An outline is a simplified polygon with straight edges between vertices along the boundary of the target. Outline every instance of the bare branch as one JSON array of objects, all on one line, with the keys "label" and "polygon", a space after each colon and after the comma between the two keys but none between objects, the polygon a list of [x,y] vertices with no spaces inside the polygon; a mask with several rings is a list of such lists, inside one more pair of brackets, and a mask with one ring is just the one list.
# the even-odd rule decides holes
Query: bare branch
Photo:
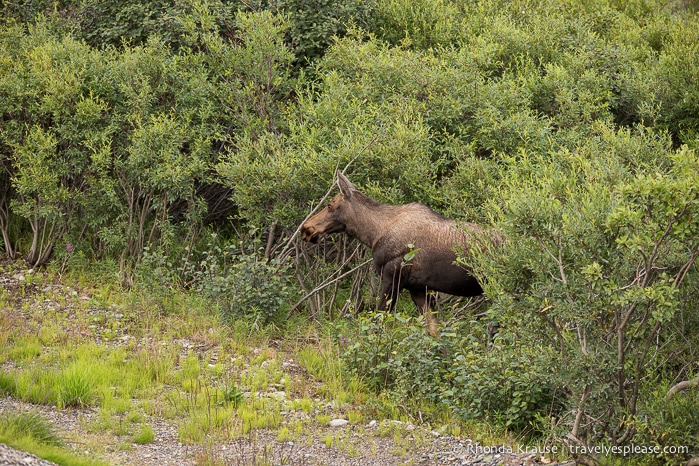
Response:
[{"label": "bare branch", "polygon": [[560,236],[558,238],[558,257],[554,255],[541,239],[537,238],[540,245],[545,251],[553,260],[558,266],[561,279],[555,277],[551,274],[552,278],[557,280],[564,284],[567,284],[567,281],[564,269],[562,258],[562,246]]},{"label": "bare branch", "polygon": [[[290,246],[292,242],[301,229],[304,223],[317,211],[320,206],[324,205],[325,200],[329,197],[335,186],[333,182],[329,189],[318,203],[304,219],[298,226],[287,242],[282,250],[287,250]],[[352,160],[347,163],[342,171],[344,173],[355,160],[369,147],[375,142],[379,135],[377,134],[360,150]]]},{"label": "bare branch", "polygon": [[291,308],[288,314],[290,315],[305,301],[320,291],[327,287],[332,285],[343,278],[351,274],[371,262],[374,258],[370,258],[357,266],[335,278],[328,281],[318,286],[308,293]]},{"label": "bare branch", "polygon": [[675,282],[674,283],[674,287],[677,288],[681,285],[685,278],[688,272],[694,264],[699,256],[699,245],[694,247],[693,251],[690,256],[689,260],[684,264],[676,276]]},{"label": "bare branch", "polygon": [[686,389],[696,387],[694,386],[699,386],[699,376],[691,380],[683,381],[673,386],[668,392],[666,396],[666,400],[669,400],[674,397],[675,394]]},{"label": "bare branch", "polygon": [[583,390],[583,394],[579,403],[574,423],[570,435],[577,440],[578,439],[580,423],[584,413],[585,407],[586,402],[590,394],[590,386],[588,383]]}]

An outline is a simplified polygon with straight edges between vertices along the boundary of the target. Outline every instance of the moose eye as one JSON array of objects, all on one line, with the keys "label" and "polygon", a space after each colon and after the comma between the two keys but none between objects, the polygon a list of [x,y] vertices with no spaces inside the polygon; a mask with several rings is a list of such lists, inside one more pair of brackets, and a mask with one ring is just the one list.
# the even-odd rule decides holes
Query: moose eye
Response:
[{"label": "moose eye", "polygon": [[332,205],[330,204],[328,204],[327,207],[328,212],[332,212],[334,209]]}]

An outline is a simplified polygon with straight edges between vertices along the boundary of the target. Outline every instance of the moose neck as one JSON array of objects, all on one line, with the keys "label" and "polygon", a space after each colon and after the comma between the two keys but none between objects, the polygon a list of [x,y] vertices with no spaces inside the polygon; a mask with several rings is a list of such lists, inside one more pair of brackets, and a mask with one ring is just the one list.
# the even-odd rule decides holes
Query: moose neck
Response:
[{"label": "moose neck", "polygon": [[400,210],[400,206],[393,206],[380,203],[371,199],[360,193],[354,193],[360,197],[354,202],[353,217],[352,222],[346,224],[346,232],[360,241],[367,246],[373,249],[377,241],[381,238]]}]

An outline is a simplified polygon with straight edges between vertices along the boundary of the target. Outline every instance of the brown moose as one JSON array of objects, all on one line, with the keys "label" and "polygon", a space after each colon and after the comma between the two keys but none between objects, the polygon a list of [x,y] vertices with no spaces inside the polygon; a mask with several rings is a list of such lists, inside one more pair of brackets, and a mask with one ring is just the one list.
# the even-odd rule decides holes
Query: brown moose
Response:
[{"label": "brown moose", "polygon": [[[407,289],[416,305],[425,315],[428,334],[437,335],[437,321],[433,313],[433,291],[467,297],[481,295],[483,291],[478,281],[463,268],[455,263],[457,256],[455,251],[465,252],[471,247],[470,242],[481,229],[476,225],[467,223],[459,224],[438,214],[423,204],[388,205],[375,201],[357,190],[343,174],[338,172],[338,184],[341,192],[333,198],[324,209],[306,221],[301,227],[302,239],[316,244],[321,236],[342,232],[358,239],[371,249],[375,268],[381,279],[381,293],[379,309],[383,311],[393,308],[402,289]],[[406,261],[406,254],[413,256]]]}]

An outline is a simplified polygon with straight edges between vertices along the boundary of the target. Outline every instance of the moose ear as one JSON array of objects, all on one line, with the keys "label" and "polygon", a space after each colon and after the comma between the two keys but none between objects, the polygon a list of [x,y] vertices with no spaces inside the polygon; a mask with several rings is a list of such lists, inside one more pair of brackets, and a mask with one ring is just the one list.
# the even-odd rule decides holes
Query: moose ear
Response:
[{"label": "moose ear", "polygon": [[356,189],[352,183],[339,171],[337,173],[338,181],[338,185],[343,196],[348,200],[352,197],[352,194]]}]

